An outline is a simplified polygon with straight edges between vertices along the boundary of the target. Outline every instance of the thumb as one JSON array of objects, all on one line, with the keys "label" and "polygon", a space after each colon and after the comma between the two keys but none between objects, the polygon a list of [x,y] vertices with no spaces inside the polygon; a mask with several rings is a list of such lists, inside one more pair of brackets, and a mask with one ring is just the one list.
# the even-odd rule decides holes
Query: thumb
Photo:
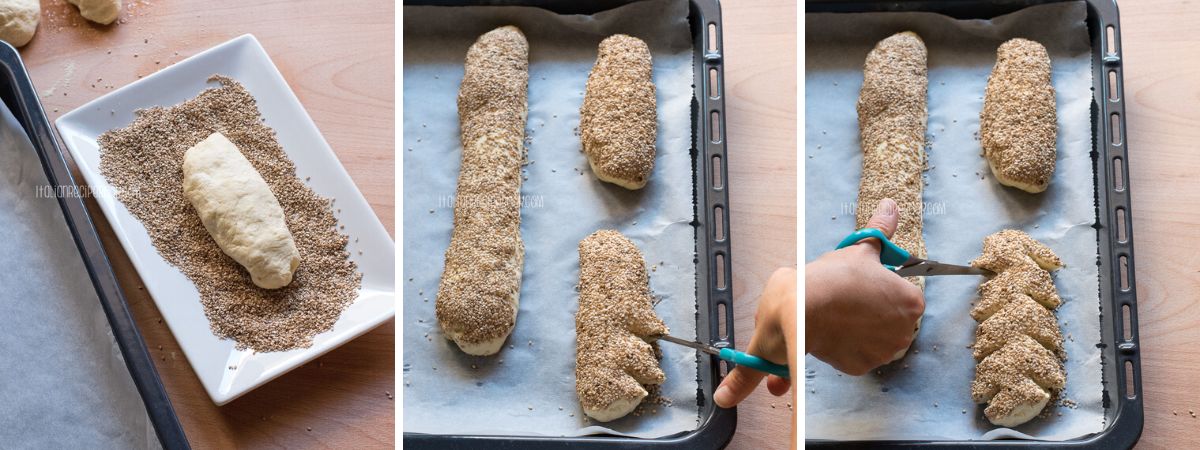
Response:
[{"label": "thumb", "polygon": [[725,376],[712,397],[717,406],[724,408],[730,408],[736,405],[752,393],[766,374],[741,366],[737,366]]},{"label": "thumb", "polygon": [[[899,215],[898,206],[896,202],[889,198],[884,198],[878,204],[873,214],[866,223],[865,228],[878,228],[886,237],[891,238],[895,232],[898,225]],[[880,251],[880,244],[879,240],[871,238],[863,241],[874,248],[877,252]]]},{"label": "thumb", "polygon": [[[719,407],[728,408],[735,406],[751,394],[766,376],[764,373],[739,365],[726,375],[713,395],[713,400]],[[763,348],[764,336],[771,332],[765,330],[770,327],[758,322],[747,349],[747,353],[754,355],[764,355]],[[786,349],[783,354],[786,356]]]},{"label": "thumb", "polygon": [[897,202],[889,198],[884,198],[878,204],[872,216],[868,221],[865,227],[880,229],[886,237],[891,238],[895,231],[898,225],[899,214]]}]

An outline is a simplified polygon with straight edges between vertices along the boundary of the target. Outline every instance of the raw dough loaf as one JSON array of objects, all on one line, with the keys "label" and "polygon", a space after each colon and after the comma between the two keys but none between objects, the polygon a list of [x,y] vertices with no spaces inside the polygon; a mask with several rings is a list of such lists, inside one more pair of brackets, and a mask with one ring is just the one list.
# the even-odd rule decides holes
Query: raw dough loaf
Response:
[{"label": "raw dough loaf", "polygon": [[121,0],[66,0],[70,3],[78,7],[82,16],[87,19],[94,22],[105,25],[110,24],[117,19],[121,11],[122,5]]},{"label": "raw dough loaf", "polygon": [[1056,158],[1057,120],[1054,88],[1051,82],[1051,63],[1046,49],[1037,42],[1018,38],[1004,42],[997,51],[997,61],[989,78],[980,119],[980,138],[984,153],[993,174],[1000,183],[1032,193],[1045,192],[1055,169]]},{"label": "raw dough loaf", "polygon": [[1063,338],[1052,309],[1061,303],[1049,274],[1064,265],[1050,249],[1023,232],[1015,230],[1004,230],[985,237],[983,254],[971,264],[994,272],[998,275],[981,285],[981,298],[970,314],[979,322],[973,356],[979,361],[972,387],[972,399],[978,403],[987,403],[984,413],[990,422],[998,426],[1015,427],[1028,421],[1038,415],[1057,391],[1065,386]]},{"label": "raw dough loaf", "polygon": [[579,293],[579,306],[576,316],[577,349],[576,356],[576,389],[584,413],[595,420],[606,422],[622,417],[634,410],[649,393],[643,385],[657,385],[664,382],[665,376],[658,363],[655,349],[648,343],[669,332],[668,327],[655,315],[644,258],[636,245],[620,233],[613,230],[599,230],[579,243],[580,272]]},{"label": "raw dough loaf", "polygon": [[497,353],[515,326],[523,266],[524,246],[520,235],[521,169],[525,156],[523,144],[527,110],[528,44],[519,28],[505,25],[482,35],[468,50],[458,101],[462,147],[462,159],[454,204],[454,225],[435,305],[436,316],[445,336],[455,342],[463,352],[473,355],[489,355]]},{"label": "raw dough loaf", "polygon": [[40,20],[40,4],[38,0],[0,0],[0,39],[16,47],[21,47],[27,44],[33,37]]},{"label": "raw dough loaf", "polygon": [[653,168],[656,151],[657,116],[655,87],[652,80],[652,64],[650,50],[642,40],[618,33],[605,39],[599,44],[599,55],[587,81],[585,96],[580,115],[580,129],[582,144],[592,170],[601,180],[634,190],[645,187]]},{"label": "raw dough loaf", "polygon": [[1025,335],[1016,335],[1003,347],[982,360],[977,366],[975,379],[972,383],[972,398],[977,403],[989,403],[984,415],[995,425],[1006,427],[1018,426],[1036,417],[1043,409],[1051,398],[1050,390],[1061,390],[1065,385],[1065,372],[1059,359],[1049,350],[1035,340]]},{"label": "raw dough loaf", "polygon": [[[868,55],[864,67],[864,79],[857,106],[863,155],[861,179],[856,214],[856,228],[865,227],[878,203],[885,198],[892,198],[899,206],[899,223],[891,241],[919,259],[927,257],[923,234],[923,173],[927,157],[924,150],[927,113],[927,52],[923,41],[913,32],[906,31],[881,40]],[[923,289],[924,277],[908,277],[909,282]],[[907,351],[907,347],[896,354],[894,360],[902,358]],[[920,328],[919,318],[914,327],[914,335]]]},{"label": "raw dough loaf", "polygon": [[247,269],[255,285],[268,289],[277,289],[289,284],[300,261],[300,255],[286,223],[283,211],[278,201],[262,177],[234,144],[218,131],[186,151],[183,164],[183,193],[198,213],[204,226],[222,251]]}]

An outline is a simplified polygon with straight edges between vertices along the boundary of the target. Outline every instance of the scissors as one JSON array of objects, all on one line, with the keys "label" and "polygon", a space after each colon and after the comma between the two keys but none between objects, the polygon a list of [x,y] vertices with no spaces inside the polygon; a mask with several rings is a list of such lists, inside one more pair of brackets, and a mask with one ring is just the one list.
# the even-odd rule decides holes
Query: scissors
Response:
[{"label": "scissors", "polygon": [[730,348],[720,348],[674,337],[669,335],[664,335],[659,337],[666,341],[693,348],[700,351],[714,355],[721,359],[762,372],[790,379],[789,366],[776,364],[756,356]]},{"label": "scissors", "polygon": [[882,243],[880,257],[881,263],[890,270],[901,276],[972,275],[995,275],[992,271],[975,267],[946,264],[914,257],[910,253],[891,242],[880,229],[873,228],[862,228],[850,234],[839,243],[836,248],[839,249],[856,244],[865,239],[876,238]]}]

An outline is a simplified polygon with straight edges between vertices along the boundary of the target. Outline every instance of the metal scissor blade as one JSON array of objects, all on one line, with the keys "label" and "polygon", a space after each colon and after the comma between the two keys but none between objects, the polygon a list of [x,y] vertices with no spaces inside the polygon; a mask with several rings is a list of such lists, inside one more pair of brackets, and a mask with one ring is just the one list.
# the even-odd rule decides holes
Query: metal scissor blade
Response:
[{"label": "metal scissor blade", "polygon": [[700,351],[716,355],[719,355],[719,350],[711,346],[701,344],[701,343],[676,338],[669,335],[663,335],[659,338],[669,342],[693,348]]},{"label": "metal scissor blade", "polygon": [[894,272],[901,276],[928,276],[951,275],[993,275],[993,271],[967,266],[963,266],[947,264],[943,264],[936,261],[927,261],[917,264],[900,268]]}]

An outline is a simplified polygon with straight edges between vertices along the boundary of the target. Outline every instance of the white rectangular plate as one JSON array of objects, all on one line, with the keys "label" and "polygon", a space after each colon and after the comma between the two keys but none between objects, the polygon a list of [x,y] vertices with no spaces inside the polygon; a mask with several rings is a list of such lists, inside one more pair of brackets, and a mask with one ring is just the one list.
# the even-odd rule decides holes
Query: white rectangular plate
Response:
[{"label": "white rectangular plate", "polygon": [[[220,406],[380,325],[395,316],[395,254],[394,243],[259,42],[251,35],[243,35],[189,58],[88,103],[60,117],[56,122],[59,133],[101,208],[187,358],[213,401]],[[124,127],[134,121],[134,111],[155,106],[170,107],[194,97],[206,88],[218,86],[206,80],[214,74],[223,74],[240,82],[256,99],[262,115],[277,134],[277,139],[297,168],[297,176],[305,178],[316,193],[336,200],[339,222],[350,239],[348,251],[363,275],[360,293],[330,330],[315,337],[312,347],[284,352],[262,353],[235,350],[234,341],[215,337],[204,314],[196,286],[177,269],[166,262],[155,249],[145,228],[116,198],[112,187],[100,173],[98,136],[109,130]]]}]

